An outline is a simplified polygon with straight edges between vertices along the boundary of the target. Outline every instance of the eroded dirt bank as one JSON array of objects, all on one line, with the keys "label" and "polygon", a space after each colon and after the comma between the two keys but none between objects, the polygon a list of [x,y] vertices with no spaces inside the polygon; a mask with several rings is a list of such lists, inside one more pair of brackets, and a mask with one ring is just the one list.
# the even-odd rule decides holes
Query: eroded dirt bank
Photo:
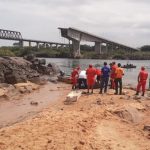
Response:
[{"label": "eroded dirt bank", "polygon": [[[22,83],[15,85],[18,86],[17,89],[11,89],[8,93],[8,89],[6,93],[7,97],[0,97],[0,128],[7,126],[9,126],[13,124],[29,117],[31,117],[46,108],[54,103],[58,100],[59,100],[61,96],[65,94],[70,88],[70,86],[62,83],[57,84],[49,82],[43,86],[34,84],[33,83],[35,90],[31,90],[31,88],[30,83]],[[30,86],[30,91],[24,91],[23,84],[24,85],[28,88],[25,90],[28,90]],[[19,88],[19,90],[21,90],[21,93],[16,90]],[[22,93],[23,91],[25,92],[23,93]]]},{"label": "eroded dirt bank", "polygon": [[150,100],[142,99],[134,100],[132,96],[135,92],[131,90],[127,90],[127,94],[122,96],[118,95],[113,95],[114,91],[110,90],[107,95],[102,95],[98,94],[99,90],[95,90],[95,92],[93,95],[89,95],[83,94],[78,101],[72,104],[68,105],[64,105],[63,101],[65,100],[66,96],[65,94],[61,96],[60,100],[56,104],[51,105],[33,118],[29,118],[29,119],[11,126],[0,129],[0,150],[23,150],[74,150],[114,150],[150,150],[150,132],[148,128],[144,130],[143,129],[145,125],[150,125]]}]

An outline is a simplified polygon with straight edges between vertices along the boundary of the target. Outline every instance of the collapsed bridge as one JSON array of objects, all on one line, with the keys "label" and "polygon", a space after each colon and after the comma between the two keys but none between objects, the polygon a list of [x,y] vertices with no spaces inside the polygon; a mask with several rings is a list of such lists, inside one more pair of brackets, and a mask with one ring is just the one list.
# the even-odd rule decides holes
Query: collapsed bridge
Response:
[{"label": "collapsed bridge", "polygon": [[113,51],[117,49],[124,49],[124,50],[132,52],[133,51],[137,51],[138,49],[130,47],[131,46],[126,46],[126,45],[115,42],[98,36],[92,34],[84,31],[82,31],[78,29],[69,27],[70,28],[63,28],[59,27],[58,30],[59,28],[61,32],[61,36],[66,38],[70,41],[72,41],[73,51],[73,56],[76,57],[80,56],[81,55],[80,50],[80,45],[81,41],[83,41],[94,42],[95,44],[95,51],[100,54],[102,53],[102,45],[105,44],[106,46],[105,53],[106,51],[106,53],[110,51],[110,49],[107,48],[111,46],[111,51]]}]

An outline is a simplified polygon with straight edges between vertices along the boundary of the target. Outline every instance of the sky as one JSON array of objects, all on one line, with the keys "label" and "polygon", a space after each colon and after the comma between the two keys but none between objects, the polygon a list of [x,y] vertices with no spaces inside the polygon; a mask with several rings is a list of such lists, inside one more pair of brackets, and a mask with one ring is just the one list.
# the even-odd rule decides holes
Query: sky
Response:
[{"label": "sky", "polygon": [[[98,36],[106,38],[110,40],[130,46],[135,47],[135,48],[150,44],[150,0],[0,0],[0,29],[3,29],[19,31],[22,33],[23,38],[33,39],[38,40],[43,40],[55,42],[63,42],[67,43],[68,41],[61,37],[58,27],[66,27],[64,28],[73,27],[94,34]],[[4,45],[7,43],[0,39],[0,45]]]}]

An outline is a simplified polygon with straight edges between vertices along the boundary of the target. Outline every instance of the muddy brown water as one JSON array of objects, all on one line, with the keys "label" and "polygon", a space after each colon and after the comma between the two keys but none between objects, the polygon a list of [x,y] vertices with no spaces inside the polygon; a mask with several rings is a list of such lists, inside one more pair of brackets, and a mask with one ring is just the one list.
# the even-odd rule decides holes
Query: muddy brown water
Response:
[{"label": "muddy brown water", "polygon": [[[17,99],[13,99],[8,101],[2,101],[0,107],[0,128],[7,126],[9,126],[22,120],[35,115],[39,112],[46,108],[53,103],[59,100],[64,93],[64,90],[70,89],[69,85],[61,84],[47,83],[49,84],[45,85],[42,87],[40,89],[28,94],[19,96]],[[34,104],[31,104],[32,103]]]}]

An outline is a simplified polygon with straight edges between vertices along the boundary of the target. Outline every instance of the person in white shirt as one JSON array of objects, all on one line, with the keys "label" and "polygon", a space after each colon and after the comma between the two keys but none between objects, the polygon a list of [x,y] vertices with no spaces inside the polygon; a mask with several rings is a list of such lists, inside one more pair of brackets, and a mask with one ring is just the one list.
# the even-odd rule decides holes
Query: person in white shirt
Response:
[{"label": "person in white shirt", "polygon": [[80,71],[78,79],[79,87],[79,89],[83,88],[86,89],[87,87],[87,80],[86,82],[87,79],[86,72],[87,71],[83,70],[81,71]]}]

